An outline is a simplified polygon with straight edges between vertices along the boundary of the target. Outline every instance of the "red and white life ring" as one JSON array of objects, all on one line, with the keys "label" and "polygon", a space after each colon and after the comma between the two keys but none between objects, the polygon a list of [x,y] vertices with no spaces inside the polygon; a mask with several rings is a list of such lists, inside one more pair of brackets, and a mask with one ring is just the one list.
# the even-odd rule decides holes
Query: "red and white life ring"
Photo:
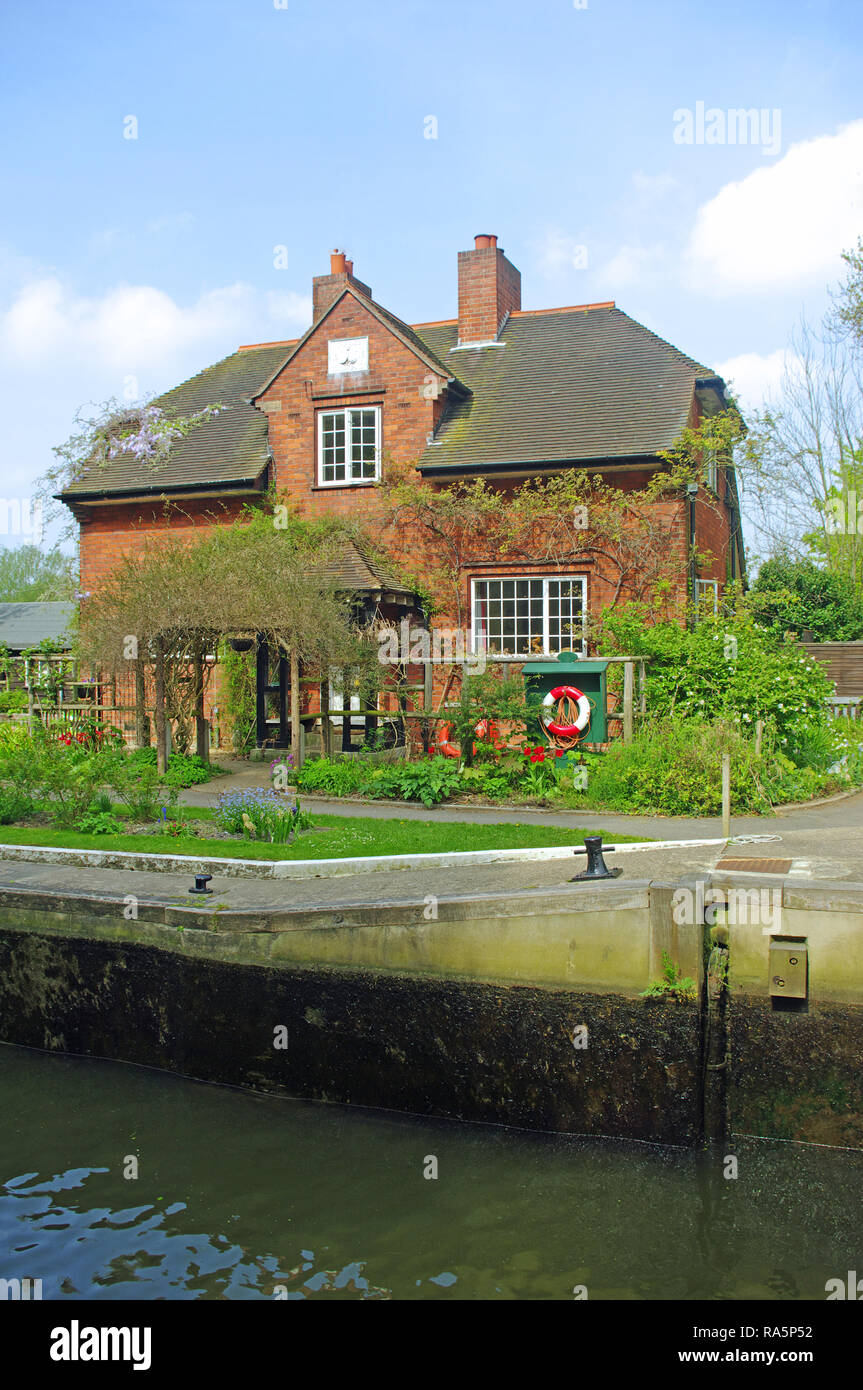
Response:
[{"label": "red and white life ring", "polygon": [[[540,711],[540,719],[547,734],[554,737],[563,738],[578,739],[590,722],[590,704],[585,694],[574,686],[558,686],[549,691],[543,699]],[[575,724],[560,724],[548,719],[544,711],[550,711],[561,699],[569,699],[577,704],[578,715]]]},{"label": "red and white life ring", "polygon": [[[497,728],[493,721],[482,719],[474,726],[474,732],[478,740],[485,742],[492,742],[497,749],[501,749],[505,746],[499,737]],[[449,740],[452,729],[452,723],[446,723],[441,726],[437,737],[436,744],[439,751],[445,756],[457,758],[461,756],[460,748]]]}]

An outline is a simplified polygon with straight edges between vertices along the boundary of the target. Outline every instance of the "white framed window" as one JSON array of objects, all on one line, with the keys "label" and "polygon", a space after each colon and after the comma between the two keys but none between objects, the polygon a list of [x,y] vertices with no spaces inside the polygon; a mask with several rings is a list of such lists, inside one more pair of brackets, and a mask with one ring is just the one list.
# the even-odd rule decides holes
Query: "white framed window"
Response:
[{"label": "white framed window", "polygon": [[718,615],[718,580],[697,579],[695,583],[695,592],[696,606],[699,611],[705,608],[712,611],[714,615]]},{"label": "white framed window", "polygon": [[704,450],[704,477],[706,484],[712,491],[718,495],[719,473],[718,464],[715,450],[709,446]]},{"label": "white framed window", "polygon": [[516,658],[556,654],[563,651],[585,652],[586,592],[587,582],[585,576],[526,576],[476,579],[471,582],[473,652],[483,649]]},{"label": "white framed window", "polygon": [[318,485],[325,486],[352,484],[376,480],[380,475],[380,433],[381,411],[379,405],[318,412]]}]

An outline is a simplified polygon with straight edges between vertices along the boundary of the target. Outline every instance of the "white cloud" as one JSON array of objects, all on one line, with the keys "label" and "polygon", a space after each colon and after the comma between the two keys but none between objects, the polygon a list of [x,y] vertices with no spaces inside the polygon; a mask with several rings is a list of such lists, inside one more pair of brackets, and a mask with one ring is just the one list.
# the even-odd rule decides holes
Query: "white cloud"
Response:
[{"label": "white cloud", "polygon": [[644,286],[654,283],[665,278],[668,266],[668,249],[660,244],[646,245],[623,245],[602,269],[602,283],[607,286],[610,293],[624,287],[636,284]]},{"label": "white cloud", "polygon": [[0,471],[6,496],[27,496],[32,482],[52,461],[52,447],[69,437],[78,408],[123,396],[132,377],[137,395],[144,396],[172,387],[223,357],[242,343],[295,338],[310,325],[312,312],[311,297],[286,290],[263,291],[243,282],[206,291],[190,304],[179,304],[169,293],[151,285],[116,285],[102,294],[85,295],[58,276],[0,248],[0,414],[5,421],[0,457]]},{"label": "white cloud", "polygon": [[536,268],[539,274],[546,278],[555,279],[572,271],[585,271],[588,267],[589,254],[587,246],[558,227],[552,227],[547,229],[538,242],[534,243],[536,255]]},{"label": "white cloud", "polygon": [[717,195],[699,209],[685,252],[690,287],[717,294],[783,289],[833,277],[841,270],[840,250],[855,244],[863,226],[863,120],[857,120],[833,134],[793,145],[783,158],[723,187]]},{"label": "white cloud", "polygon": [[55,370],[61,358],[72,353],[79,368],[83,363],[121,373],[158,372],[161,385],[165,370],[202,368],[242,341],[294,336],[311,322],[311,298],[292,292],[261,292],[242,282],[205,292],[190,306],[182,306],[164,291],[151,286],[119,286],[98,297],[81,296],[55,276],[45,276],[25,283],[0,317],[0,360],[35,367],[42,364]]},{"label": "white cloud", "polygon": [[734,390],[740,399],[744,412],[748,409],[763,408],[767,401],[777,395],[785,370],[796,361],[795,355],[784,349],[778,349],[764,355],[753,352],[743,353],[725,361],[717,366],[717,372]]}]

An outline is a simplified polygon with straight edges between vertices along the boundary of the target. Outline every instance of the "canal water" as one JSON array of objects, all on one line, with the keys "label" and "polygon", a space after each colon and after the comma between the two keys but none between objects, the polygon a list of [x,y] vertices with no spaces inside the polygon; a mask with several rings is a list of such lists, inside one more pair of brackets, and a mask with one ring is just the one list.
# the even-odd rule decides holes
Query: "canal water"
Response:
[{"label": "canal water", "polygon": [[592,1300],[824,1300],[826,1281],[863,1268],[861,1229],[863,1153],[739,1138],[725,1146],[737,1169],[724,1157],[634,1143],[553,1136],[259,1096],[119,1064],[46,1055],[0,1044],[0,1278],[41,1279],[43,1299],[226,1299],[573,1300],[576,1291]]}]

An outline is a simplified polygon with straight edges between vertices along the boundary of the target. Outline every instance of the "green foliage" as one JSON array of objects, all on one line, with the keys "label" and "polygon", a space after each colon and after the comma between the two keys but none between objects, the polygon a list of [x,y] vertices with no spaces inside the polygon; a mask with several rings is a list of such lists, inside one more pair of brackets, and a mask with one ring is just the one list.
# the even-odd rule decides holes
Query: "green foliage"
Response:
[{"label": "green foliage", "polygon": [[330,796],[362,795],[373,798],[390,797],[410,801],[418,801],[427,806],[443,801],[461,788],[457,761],[440,756],[417,762],[372,763],[361,758],[332,762],[325,758],[309,759],[297,773],[297,784],[302,790]]},{"label": "green foliage", "polygon": [[757,623],[745,608],[730,616],[704,616],[691,631],[670,622],[650,623],[650,615],[643,605],[631,604],[603,614],[601,645],[603,653],[623,652],[652,657],[647,666],[647,709],[653,719],[727,720],[737,725],[742,733],[751,734],[759,718],[775,728],[777,745],[791,757],[799,740],[830,720],[826,702],[833,688],[822,667],[795,642]]},{"label": "green foliage", "polygon": [[0,692],[0,713],[20,713],[28,710],[28,699],[26,691],[19,689],[14,689]]},{"label": "green foliage", "polygon": [[[149,821],[155,819],[160,806],[165,802],[169,805],[177,804],[177,785],[168,785],[167,780],[158,774],[154,750],[142,750],[130,754],[123,748],[113,749],[106,771],[106,783],[111,786],[117,797],[126,807],[130,817],[137,821]],[[152,759],[146,756],[149,752],[153,753]]]},{"label": "green foliage", "polygon": [[74,595],[76,565],[74,559],[56,549],[46,552],[31,543],[20,546],[0,549],[0,602],[71,601]]},{"label": "green foliage", "polygon": [[[217,764],[206,762],[195,754],[187,754],[172,752],[169,756],[167,769],[163,780],[166,787],[184,788],[205,783],[213,778],[224,774],[224,769]],[[155,748],[146,748],[133,751],[128,757],[131,764],[136,767],[157,767],[157,754]]]},{"label": "green foliage", "polygon": [[123,825],[112,813],[104,811],[89,811],[74,822],[74,829],[82,833],[98,835],[107,834],[117,834],[122,833]]},{"label": "green foliage", "polygon": [[94,797],[107,782],[112,751],[107,749],[86,753],[79,746],[69,747],[50,736],[38,725],[32,737],[13,745],[0,749],[0,780],[18,788],[23,795],[40,804],[45,812],[58,826],[71,826],[88,812]]},{"label": "green foliage", "polygon": [[32,815],[36,808],[31,795],[23,789],[14,785],[1,785],[0,790],[0,825],[9,825],[26,819]]},{"label": "green foliage", "polygon": [[437,756],[418,763],[403,762],[378,765],[367,770],[367,777],[361,788],[363,794],[370,797],[393,797],[409,801],[418,801],[428,807],[445,800],[456,792],[460,785],[458,766],[453,760]]},{"label": "green foliage", "polygon": [[808,629],[814,641],[847,641],[863,639],[863,601],[850,576],[816,566],[811,559],[794,559],[784,556],[777,556],[766,561],[761,567],[749,598],[750,608],[759,622],[775,627],[779,632],[792,631],[799,637]]},{"label": "green foliage", "polygon": [[247,652],[235,652],[226,641],[219,647],[220,699],[220,719],[235,752],[240,755],[251,746],[254,740],[256,727],[256,674],[254,649]]},{"label": "green foliage", "polygon": [[670,998],[679,1001],[696,999],[696,983],[691,977],[684,977],[668,952],[662,951],[663,966],[662,979],[651,983],[641,996],[649,998]]},{"label": "green foliage", "polygon": [[589,804],[617,811],[671,815],[715,816],[721,812],[721,773],[723,752],[731,754],[731,806],[734,813],[762,813],[779,803],[807,799],[825,788],[825,778],[809,768],[799,768],[766,738],[760,756],[756,757],[754,746],[730,723],[711,724],[694,720],[667,718],[642,725],[631,744],[616,742],[591,767],[588,789]]}]

